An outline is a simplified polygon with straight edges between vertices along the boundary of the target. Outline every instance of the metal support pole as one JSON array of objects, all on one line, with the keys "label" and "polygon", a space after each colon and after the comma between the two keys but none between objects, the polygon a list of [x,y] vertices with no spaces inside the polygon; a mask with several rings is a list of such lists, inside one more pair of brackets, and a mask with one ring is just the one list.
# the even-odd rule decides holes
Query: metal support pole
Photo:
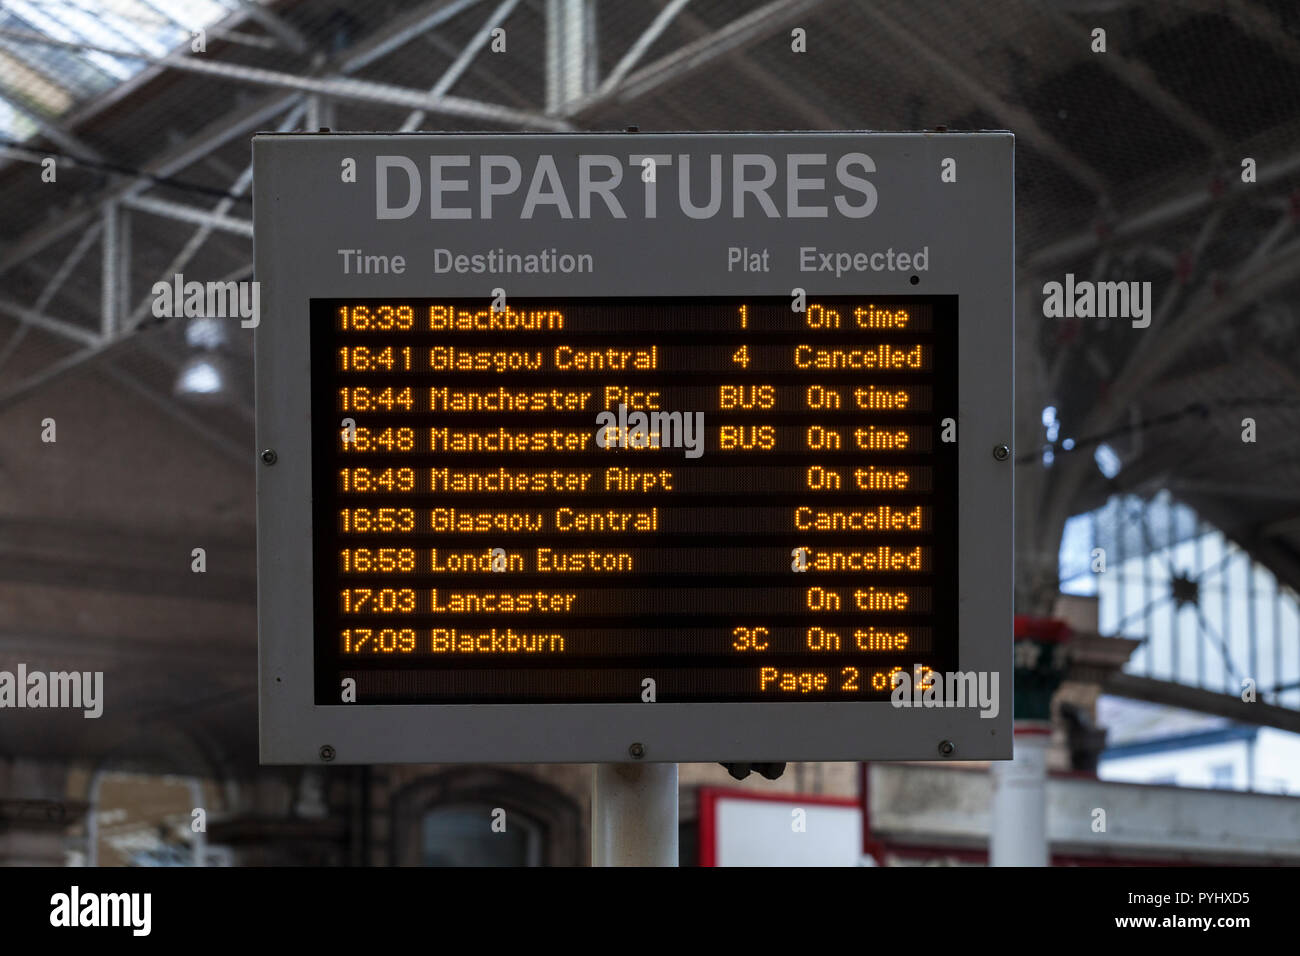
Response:
[{"label": "metal support pole", "polygon": [[676,763],[638,764],[596,764],[593,785],[591,841],[592,839],[592,866],[677,866],[679,862],[678,835],[678,767]]},{"label": "metal support pole", "polygon": [[1046,754],[1050,740],[1050,725],[1040,721],[1016,721],[1013,761],[993,761],[990,770],[993,785],[989,858],[991,866],[1049,866],[1046,812]]},{"label": "metal support pole", "polygon": [[103,210],[101,281],[102,300],[101,307],[101,337],[107,339],[112,336],[116,328],[119,302],[119,292],[117,281],[120,277],[118,245],[120,238],[117,204],[111,202],[104,205]]},{"label": "metal support pole", "polygon": [[548,114],[562,114],[569,105],[582,99],[594,84],[595,68],[595,38],[594,7],[589,0],[546,0],[546,109]]},{"label": "metal support pole", "polygon": [[336,128],[335,111],[335,101],[324,94],[314,94],[307,97],[305,101],[306,112],[305,129],[311,133],[321,129],[332,129]]}]

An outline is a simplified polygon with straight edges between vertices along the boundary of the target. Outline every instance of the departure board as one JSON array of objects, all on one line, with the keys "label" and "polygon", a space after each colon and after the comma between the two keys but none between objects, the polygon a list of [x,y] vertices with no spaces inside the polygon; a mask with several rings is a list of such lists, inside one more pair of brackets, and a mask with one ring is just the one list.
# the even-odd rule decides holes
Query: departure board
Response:
[{"label": "departure board", "polygon": [[1001,759],[1011,754],[1014,221],[1013,137],[1006,133],[333,133],[254,136],[255,353],[260,755],[265,763],[437,763]]},{"label": "departure board", "polygon": [[797,313],[788,298],[534,299],[493,305],[483,300],[312,300],[313,395],[318,703],[337,704],[340,678],[353,678],[359,697],[392,703],[571,702],[639,701],[651,680],[657,701],[863,700],[888,698],[895,669],[949,670],[955,662],[955,607],[934,597],[956,591],[955,444],[940,441],[936,421],[955,413],[957,306],[952,297],[833,296],[814,299]]}]

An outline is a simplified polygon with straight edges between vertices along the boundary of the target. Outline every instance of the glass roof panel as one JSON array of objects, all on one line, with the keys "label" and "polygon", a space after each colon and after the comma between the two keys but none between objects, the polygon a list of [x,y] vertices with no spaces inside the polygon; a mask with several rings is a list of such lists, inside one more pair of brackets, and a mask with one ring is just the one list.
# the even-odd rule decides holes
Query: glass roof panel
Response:
[{"label": "glass roof panel", "polygon": [[[193,32],[217,22],[239,6],[239,0],[3,0],[0,22],[0,139],[22,142],[37,130],[32,114],[52,120],[147,68],[149,61],[105,52],[109,50],[136,53],[155,60],[190,42]],[[101,49],[49,46],[23,36],[37,34],[68,44],[84,44]]]}]

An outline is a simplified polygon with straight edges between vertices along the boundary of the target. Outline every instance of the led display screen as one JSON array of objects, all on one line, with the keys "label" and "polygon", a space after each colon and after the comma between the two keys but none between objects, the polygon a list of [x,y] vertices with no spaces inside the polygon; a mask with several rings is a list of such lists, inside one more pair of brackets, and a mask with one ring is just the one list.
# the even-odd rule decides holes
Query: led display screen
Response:
[{"label": "led display screen", "polygon": [[797,312],[786,297],[310,299],[315,701],[340,705],[340,683],[351,677],[359,702],[399,704],[826,701],[888,700],[894,669],[958,669],[957,296],[810,295]]}]

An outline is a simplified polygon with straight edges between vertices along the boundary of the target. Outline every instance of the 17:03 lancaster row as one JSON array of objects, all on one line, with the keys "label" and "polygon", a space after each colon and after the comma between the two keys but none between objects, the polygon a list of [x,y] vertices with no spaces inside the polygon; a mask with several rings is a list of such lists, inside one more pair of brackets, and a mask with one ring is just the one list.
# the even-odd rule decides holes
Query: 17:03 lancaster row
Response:
[{"label": "17:03 lancaster row", "polygon": [[749,590],[728,608],[719,608],[715,588],[677,587],[675,601],[665,606],[661,587],[585,587],[580,583],[564,582],[575,591],[548,591],[544,583],[532,590],[502,588],[444,587],[440,581],[436,587],[349,586],[339,589],[337,610],[340,616],[391,620],[441,614],[474,615],[558,613],[597,618],[619,612],[632,615],[652,615],[659,620],[685,616],[697,621],[705,615],[728,620],[737,614],[790,616],[813,612],[824,626],[862,625],[862,620],[834,620],[821,615],[842,615],[860,612],[889,616],[927,614],[933,604],[932,588],[893,586],[793,587],[769,586],[762,590]]}]

